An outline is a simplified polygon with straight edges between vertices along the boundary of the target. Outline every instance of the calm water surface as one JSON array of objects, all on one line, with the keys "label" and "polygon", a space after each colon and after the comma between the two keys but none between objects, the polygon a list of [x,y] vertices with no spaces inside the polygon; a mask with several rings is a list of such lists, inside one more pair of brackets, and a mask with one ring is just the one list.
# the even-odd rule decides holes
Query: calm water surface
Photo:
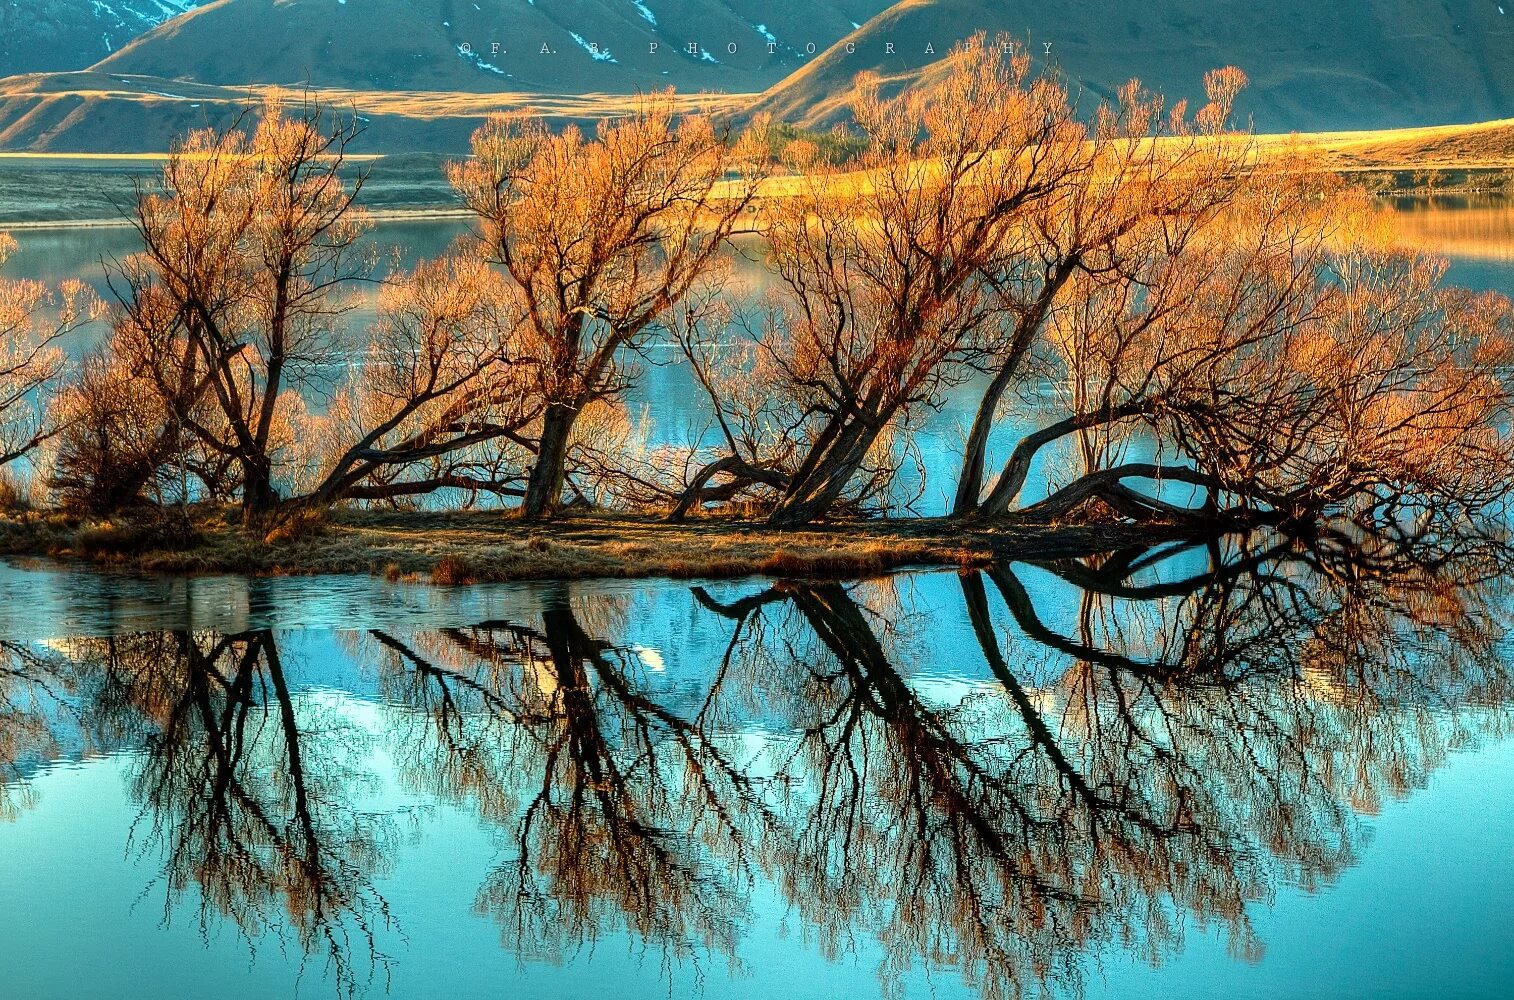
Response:
[{"label": "calm water surface", "polygon": [[443,589],[354,578],[278,580],[130,578],[28,563],[0,566],[0,976],[16,997],[1009,997],[1505,997],[1514,978],[1514,800],[1506,598],[1479,557],[1325,538],[1309,545],[1260,537],[970,573],[919,573],[853,584],[786,582],[544,584]]}]

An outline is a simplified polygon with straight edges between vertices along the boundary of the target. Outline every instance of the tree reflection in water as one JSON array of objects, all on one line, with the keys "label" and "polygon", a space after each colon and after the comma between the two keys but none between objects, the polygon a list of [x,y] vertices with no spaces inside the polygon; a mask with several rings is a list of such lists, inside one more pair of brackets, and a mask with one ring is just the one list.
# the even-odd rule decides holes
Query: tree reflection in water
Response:
[{"label": "tree reflection in water", "polygon": [[446,801],[475,803],[481,815],[511,832],[514,858],[489,874],[478,896],[478,908],[495,916],[505,932],[505,944],[526,956],[557,959],[606,933],[623,928],[683,959],[697,947],[735,955],[753,852],[773,833],[773,818],[750,777],[720,746],[716,689],[698,712],[685,717],[651,695],[638,654],[593,636],[613,627],[614,603],[590,600],[577,609],[562,584],[546,591],[540,629],[500,621],[421,635],[412,643],[378,631],[371,636],[384,651],[386,691],[419,712],[409,727],[394,729],[404,780]]},{"label": "tree reflection in water", "polygon": [[27,684],[55,695],[43,717],[74,717],[85,746],[140,748],[128,758],[129,791],[142,810],[132,832],[143,857],[161,857],[165,922],[193,889],[202,933],[208,938],[224,923],[241,930],[251,947],[267,935],[292,937],[306,956],[322,957],[338,989],[348,994],[385,976],[389,959],[378,946],[376,932],[392,924],[387,903],[374,886],[389,850],[389,830],[383,817],[361,810],[361,796],[374,779],[364,765],[369,736],[343,716],[292,692],[272,631],[228,635],[169,631],[67,640],[58,659],[33,658]]},{"label": "tree reflection in water", "polygon": [[[1501,653],[1503,550],[1496,544],[1338,531],[1308,539],[1217,540],[961,574],[961,605],[976,649],[944,649],[899,589],[908,582],[758,584],[725,601],[695,587],[699,608],[726,636],[720,662],[682,678],[656,677],[630,642],[625,599],[547,584],[533,621],[485,621],[468,628],[347,635],[351,657],[376,671],[382,722],[363,726],[327,700],[292,689],[275,634],[156,633],[69,641],[50,653],[9,645],[0,678],[0,809],[26,808],[26,769],[78,746],[140,747],[128,765],[141,845],[161,851],[169,913],[193,890],[205,928],[230,920],[253,941],[276,928],[331,964],[340,987],[354,990],[388,967],[378,936],[395,923],[380,889],[395,847],[395,818],[363,804],[391,768],[408,794],[468,810],[499,831],[508,849],[481,881],[475,904],[500,925],[504,945],[527,959],[566,960],[605,936],[626,933],[675,962],[738,958],[759,884],[772,884],[825,954],[839,956],[861,935],[881,942],[885,989],[916,963],[953,967],[986,998],[1078,988],[1089,959],[1117,947],[1156,963],[1179,948],[1186,926],[1218,926],[1241,958],[1262,952],[1248,914],[1282,885],[1323,886],[1357,859],[1362,815],[1422,784],[1452,749],[1508,720],[1509,672]],[[945,695],[910,667],[915,660],[984,670],[984,681]],[[1048,602],[1035,578],[1077,593],[1075,608]]]}]

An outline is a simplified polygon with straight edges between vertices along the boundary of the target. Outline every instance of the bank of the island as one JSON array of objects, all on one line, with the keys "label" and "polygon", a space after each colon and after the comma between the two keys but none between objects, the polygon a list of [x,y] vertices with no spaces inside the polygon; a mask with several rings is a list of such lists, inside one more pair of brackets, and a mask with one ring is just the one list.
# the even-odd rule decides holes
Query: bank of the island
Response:
[{"label": "bank of the island", "polygon": [[849,519],[784,530],[745,518],[703,517],[674,524],[655,517],[595,512],[570,514],[548,522],[530,521],[499,511],[429,513],[338,510],[263,534],[241,527],[235,509],[194,510],[189,528],[171,518],[146,521],[79,517],[55,512],[14,512],[0,516],[0,556],[63,559],[125,570],[159,573],[235,573],[264,576],[360,573],[449,584],[550,579],[629,578],[712,578],[750,576],[837,578],[865,576],[910,567],[980,567],[1004,559],[1075,557],[1136,544],[1216,534],[1221,525],[1098,523],[961,523],[941,518]]}]

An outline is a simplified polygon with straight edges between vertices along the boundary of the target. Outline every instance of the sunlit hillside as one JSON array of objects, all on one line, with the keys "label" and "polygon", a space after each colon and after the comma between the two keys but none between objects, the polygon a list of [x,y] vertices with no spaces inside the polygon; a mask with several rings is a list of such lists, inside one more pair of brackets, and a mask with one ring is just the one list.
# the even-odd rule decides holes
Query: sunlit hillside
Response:
[{"label": "sunlit hillside", "polygon": [[[151,153],[167,151],[173,140],[192,128],[226,124],[275,89],[297,100],[306,97],[336,109],[354,111],[366,129],[356,148],[369,153],[432,151],[457,154],[466,150],[468,136],[491,112],[526,107],[556,123],[575,122],[588,125],[605,116],[631,111],[638,99],[634,94],[575,93],[558,95],[517,92],[430,92],[320,88],[225,87],[91,72],[13,77],[0,81],[0,150],[83,153]],[[734,115],[751,96],[689,93],[679,98],[688,107],[698,106]]]},{"label": "sunlit hillside", "polygon": [[[1514,176],[1514,118],[1482,123],[1389,130],[1260,134],[1248,138],[1259,157],[1306,151],[1320,167],[1370,182],[1377,176],[1413,175],[1427,188],[1454,179],[1464,183],[1470,180],[1495,188],[1507,187]],[[763,198],[784,198],[811,182],[793,175],[766,178],[761,189]],[[861,186],[868,184],[866,173],[854,172],[828,178],[827,182]]]},{"label": "sunlit hillside", "polygon": [[[1478,123],[1397,129],[1310,133],[1307,140],[1325,150],[1334,165],[1343,170],[1361,169],[1504,168],[1514,166],[1514,117]],[[1276,135],[1265,138],[1272,143],[1284,141],[1287,136]]]},{"label": "sunlit hillside", "polygon": [[[156,170],[174,137],[211,120],[226,121],[273,88],[243,90],[183,85],[179,94],[155,94],[92,73],[29,79],[32,84],[70,79],[82,84],[77,91],[12,91],[8,101],[0,84],[0,108],[18,112],[13,118],[0,117],[0,143],[33,151],[0,152],[0,224],[15,226],[120,221],[120,205],[132,200],[135,179]],[[457,210],[442,164],[462,154],[469,136],[502,101],[482,95],[320,91],[312,96],[338,108],[356,108],[366,127],[353,160],[369,172],[363,202],[380,213],[437,213]],[[1514,118],[1468,125],[1372,131],[1259,135],[1253,139],[1259,151],[1282,151],[1301,145],[1315,149],[1319,164],[1375,189],[1514,191]],[[557,121],[590,124],[602,116],[629,113],[636,99],[621,95],[544,96],[508,95],[508,102],[535,109]],[[1489,247],[1506,254],[1510,232],[1430,234],[1410,241],[1449,253],[1445,239],[1456,243],[1456,252],[1480,255]],[[683,105],[735,116],[742,107],[740,95],[692,95],[678,98]],[[802,182],[790,175],[764,180],[759,200],[791,196]],[[102,123],[112,123],[111,143],[126,153],[92,153],[88,141]],[[458,152],[406,152],[427,147]],[[843,174],[846,183],[858,183],[859,174]]]},{"label": "sunlit hillside", "polygon": [[[1205,71],[1236,64],[1251,78],[1236,110],[1260,132],[1395,128],[1502,119],[1514,112],[1514,20],[1493,0],[1452,0],[1432,5],[1383,0],[1347,0],[1329,5],[1283,0],[1261,6],[1157,0],[1138,11],[1114,0],[902,0],[819,0],[813,3],[706,0],[481,0],[477,3],[424,0],[220,0],[198,7],[176,0],[162,12],[191,8],[147,31],[90,69],[0,78],[0,151],[160,152],[188,128],[227,121],[273,84],[353,108],[368,125],[363,151],[461,153],[473,128],[492,110],[528,106],[554,122],[587,122],[628,108],[629,95],[671,86],[724,113],[749,116],[762,112],[801,128],[822,129],[847,119],[858,72],[876,71],[891,90],[937,78],[953,45],[977,32],[1004,32],[1026,44],[1039,70],[1059,74],[1085,110],[1133,77],[1174,103],[1200,96]],[[1500,152],[1486,134],[1425,135],[1411,153],[1461,165]],[[1406,152],[1378,149],[1372,136],[1356,136],[1338,150],[1342,169],[1384,164]],[[27,4],[13,5],[0,21],[16,21]]]}]

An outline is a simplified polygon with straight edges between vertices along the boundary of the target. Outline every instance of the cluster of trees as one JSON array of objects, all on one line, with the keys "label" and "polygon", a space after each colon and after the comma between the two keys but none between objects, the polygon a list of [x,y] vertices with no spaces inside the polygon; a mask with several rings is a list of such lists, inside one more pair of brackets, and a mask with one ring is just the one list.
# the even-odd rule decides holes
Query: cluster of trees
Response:
[{"label": "cluster of trees", "polygon": [[[191,497],[238,503],[252,524],[341,502],[400,503],[443,490],[463,504],[489,496],[538,518],[575,503],[638,505],[676,516],[739,501],[781,526],[876,509],[894,492],[919,424],[952,391],[977,394],[950,505],[958,517],[1064,516],[1092,502],[1128,518],[1313,517],[1326,510],[1405,504],[1465,510],[1501,498],[1511,478],[1504,371],[1514,339],[1508,300],[1441,286],[1441,265],[1395,249],[1370,201],[1298,153],[1259,150],[1228,123],[1244,76],[1232,68],[1209,74],[1205,107],[1168,106],[1133,83],[1089,117],[1015,46],[981,38],[960,47],[933,82],[890,97],[877,79],[859,81],[853,156],[840,160],[841,144],[792,140],[775,156],[762,121],[740,134],[701,115],[676,116],[670,94],[649,97],[633,116],[556,134],[526,115],[500,115],[481,128],[449,179],[478,224],[448,255],[381,282],[378,321],[353,333],[342,318],[375,270],[363,239],[370,226],[346,161],[355,126],[269,105],[252,127],[192,133],[134,208],[143,250],[113,268],[114,337],[37,410],[38,389],[64,372],[33,323],[39,291],[0,292],[17,303],[0,317],[15,370],[2,387],[5,459],[49,443],[45,478],[64,505],[100,512]],[[674,346],[710,396],[711,425],[687,446],[648,448],[636,436],[623,402],[652,346]],[[1029,380],[1057,386],[1061,412],[999,456],[991,446]],[[750,298],[731,289],[731,240],[758,232],[769,286]],[[1047,497],[1023,497],[1029,471],[1049,448],[1071,452]],[[1176,506],[1140,484],[1169,480],[1191,485],[1199,506]]]}]

